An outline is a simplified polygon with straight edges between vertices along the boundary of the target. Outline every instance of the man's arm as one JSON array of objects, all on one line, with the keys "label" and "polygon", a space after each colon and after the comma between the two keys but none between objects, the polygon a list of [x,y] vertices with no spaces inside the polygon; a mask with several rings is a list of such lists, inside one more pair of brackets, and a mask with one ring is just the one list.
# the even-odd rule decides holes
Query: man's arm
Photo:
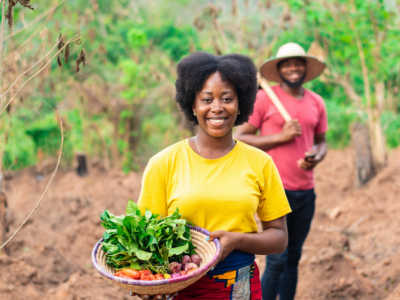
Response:
[{"label": "man's arm", "polygon": [[[324,132],[322,133],[316,134],[314,138],[314,145],[316,149],[317,154],[314,158],[302,159],[297,162],[299,167],[305,170],[309,170],[312,169],[320,162],[324,159],[327,153],[326,133]],[[305,155],[314,152],[312,151],[308,152],[306,152]]]},{"label": "man's arm", "polygon": [[281,132],[277,134],[267,135],[256,135],[258,128],[248,123],[243,124],[236,129],[235,138],[241,141],[250,145],[258,148],[265,151],[275,147],[283,143],[290,141],[296,137],[301,135],[302,131],[301,127],[298,120],[292,120],[285,123],[283,127]]}]

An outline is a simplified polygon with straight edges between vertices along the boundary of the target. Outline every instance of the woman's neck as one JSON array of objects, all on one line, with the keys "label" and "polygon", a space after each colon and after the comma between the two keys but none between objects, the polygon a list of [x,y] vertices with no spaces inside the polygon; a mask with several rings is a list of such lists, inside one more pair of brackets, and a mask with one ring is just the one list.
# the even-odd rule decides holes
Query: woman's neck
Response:
[{"label": "woman's neck", "polygon": [[199,131],[195,139],[196,149],[202,157],[209,159],[216,159],[224,156],[230,152],[234,148],[235,144],[232,135],[232,129],[228,133],[221,137],[214,137],[209,135],[199,127]]}]

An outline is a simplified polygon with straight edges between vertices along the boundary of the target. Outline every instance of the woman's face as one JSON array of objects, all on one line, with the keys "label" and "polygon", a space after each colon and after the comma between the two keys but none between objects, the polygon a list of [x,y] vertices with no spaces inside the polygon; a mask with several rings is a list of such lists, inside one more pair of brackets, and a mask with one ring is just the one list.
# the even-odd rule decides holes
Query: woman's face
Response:
[{"label": "woman's face", "polygon": [[196,94],[196,98],[193,104],[193,110],[197,117],[200,126],[199,130],[202,130],[210,136],[215,137],[221,137],[231,132],[237,117],[239,107],[238,98],[234,85],[228,80],[223,81],[219,72],[212,73],[205,82],[202,89]]}]

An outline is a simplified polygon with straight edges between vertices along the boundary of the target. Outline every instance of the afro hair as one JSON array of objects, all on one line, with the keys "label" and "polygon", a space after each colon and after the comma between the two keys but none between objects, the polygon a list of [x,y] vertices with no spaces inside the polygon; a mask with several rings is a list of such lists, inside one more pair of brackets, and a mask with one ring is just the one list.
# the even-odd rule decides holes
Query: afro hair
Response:
[{"label": "afro hair", "polygon": [[238,95],[240,114],[236,118],[235,126],[240,125],[247,121],[253,110],[258,88],[257,81],[257,69],[249,57],[238,54],[229,54],[221,56],[217,56],[204,52],[195,52],[180,61],[177,67],[177,71],[178,77],[175,84],[176,88],[176,96],[175,98],[186,118],[195,124],[198,124],[198,120],[193,114],[192,106],[197,93],[202,89],[205,82],[210,75],[218,71],[221,75],[222,79],[230,81],[235,87]]}]

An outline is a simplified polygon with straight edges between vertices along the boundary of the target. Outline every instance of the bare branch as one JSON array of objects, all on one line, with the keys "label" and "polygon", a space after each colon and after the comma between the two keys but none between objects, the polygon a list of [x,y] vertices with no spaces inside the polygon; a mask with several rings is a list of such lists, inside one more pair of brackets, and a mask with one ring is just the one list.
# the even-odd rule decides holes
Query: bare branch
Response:
[{"label": "bare branch", "polygon": [[53,13],[57,7],[63,4],[66,0],[62,0],[61,2],[40,15],[26,27],[23,27],[15,31],[11,34],[9,36],[5,37],[4,41],[5,41],[11,38],[35,24],[42,20],[42,19],[48,15]]},{"label": "bare branch", "polygon": [[61,134],[61,142],[58,159],[57,162],[55,169],[40,199],[33,210],[32,211],[20,226],[8,240],[1,246],[0,245],[0,250],[4,248],[15,236],[22,228],[37,209],[38,208],[47,192],[48,188],[50,185],[58,169],[60,163],[63,145],[64,140],[63,125],[62,120],[58,113],[58,111],[54,111],[59,118]]},{"label": "bare branch", "polygon": [[[66,46],[68,44],[77,40],[81,38],[81,36],[79,36],[75,35],[75,36],[68,41],[67,41],[65,46],[58,51],[41,69],[27,80],[21,87],[18,91],[9,101],[5,106],[1,112],[0,110],[0,116],[1,116],[7,107],[16,97],[30,80],[31,80],[45,69],[51,62]],[[45,58],[41,59],[42,60]]]},{"label": "bare branch", "polygon": [[4,97],[18,81],[21,77],[27,73],[42,61],[48,56],[49,56],[54,49],[58,46],[58,41],[53,47],[43,58],[38,61],[27,70],[20,75],[8,89],[7,91],[0,95],[0,98]]},{"label": "bare branch", "polygon": [[[3,67],[3,33],[4,29],[5,11],[5,0],[3,0],[2,11],[2,18],[0,32],[0,73],[0,94],[1,92]],[[0,109],[2,109],[3,105],[3,97],[1,94],[0,99]],[[0,191],[1,193],[1,188]]]}]

